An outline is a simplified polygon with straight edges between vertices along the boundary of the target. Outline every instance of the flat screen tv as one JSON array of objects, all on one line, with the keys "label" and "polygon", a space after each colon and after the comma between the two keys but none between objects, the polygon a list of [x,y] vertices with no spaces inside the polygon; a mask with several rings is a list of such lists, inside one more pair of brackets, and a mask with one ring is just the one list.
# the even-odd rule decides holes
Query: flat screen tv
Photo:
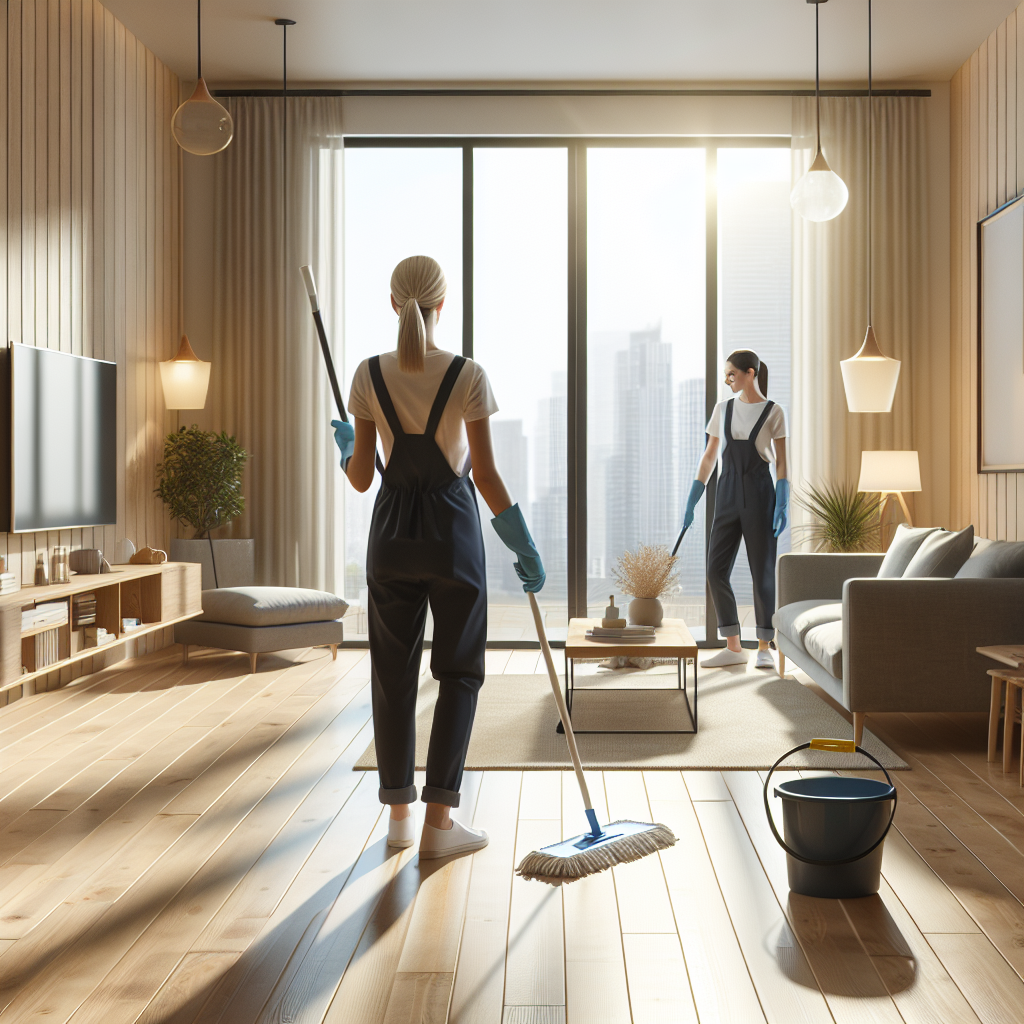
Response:
[{"label": "flat screen tv", "polygon": [[10,345],[11,429],[11,528],[15,533],[112,524],[116,523],[116,363],[20,344]]}]

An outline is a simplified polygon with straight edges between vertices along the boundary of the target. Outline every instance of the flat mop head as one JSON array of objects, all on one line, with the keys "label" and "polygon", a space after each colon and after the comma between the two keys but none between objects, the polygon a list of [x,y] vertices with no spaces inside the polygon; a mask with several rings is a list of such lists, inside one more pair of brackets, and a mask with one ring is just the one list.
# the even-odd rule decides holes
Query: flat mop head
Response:
[{"label": "flat mop head", "polygon": [[542,881],[555,886],[581,879],[620,864],[631,862],[676,844],[676,837],[666,825],[622,820],[607,825],[598,836],[586,833],[527,854],[516,869],[516,873],[523,878]]}]

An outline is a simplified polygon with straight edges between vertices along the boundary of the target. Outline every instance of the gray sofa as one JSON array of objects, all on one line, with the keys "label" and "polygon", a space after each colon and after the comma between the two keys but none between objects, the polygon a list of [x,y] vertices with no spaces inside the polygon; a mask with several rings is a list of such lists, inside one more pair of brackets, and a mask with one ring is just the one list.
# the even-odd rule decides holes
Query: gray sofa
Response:
[{"label": "gray sofa", "polygon": [[855,740],[860,743],[866,712],[936,712],[988,710],[991,690],[986,670],[994,664],[974,650],[978,646],[1015,642],[1024,630],[1024,579],[876,578],[883,554],[787,553],[777,561],[777,610],[774,619],[782,675],[787,657],[853,714]]}]

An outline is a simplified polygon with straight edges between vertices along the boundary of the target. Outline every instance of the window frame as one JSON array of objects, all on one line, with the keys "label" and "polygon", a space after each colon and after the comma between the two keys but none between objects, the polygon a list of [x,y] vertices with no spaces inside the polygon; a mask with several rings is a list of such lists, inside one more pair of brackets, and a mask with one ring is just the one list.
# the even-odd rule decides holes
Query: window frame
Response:
[{"label": "window frame", "polygon": [[[587,209],[587,149],[596,148],[703,148],[706,156],[705,175],[706,248],[705,253],[705,419],[709,419],[718,399],[718,240],[717,155],[719,149],[792,148],[791,136],[389,136],[345,135],[342,148],[453,148],[462,150],[463,223],[462,228],[463,286],[462,355],[472,359],[474,352],[473,321],[474,304],[474,175],[473,152],[475,148],[554,148],[567,150],[568,184],[567,214],[568,224],[567,264],[568,276],[567,357],[567,454],[568,618],[587,617]],[[712,474],[706,490],[705,553],[709,543],[717,489],[717,471]],[[539,649],[536,641],[487,641],[490,649]],[[715,613],[709,590],[705,589],[706,636],[714,632]],[[716,637],[697,642],[699,647],[720,647],[725,644]],[[745,646],[756,646],[756,642],[745,641]]]}]

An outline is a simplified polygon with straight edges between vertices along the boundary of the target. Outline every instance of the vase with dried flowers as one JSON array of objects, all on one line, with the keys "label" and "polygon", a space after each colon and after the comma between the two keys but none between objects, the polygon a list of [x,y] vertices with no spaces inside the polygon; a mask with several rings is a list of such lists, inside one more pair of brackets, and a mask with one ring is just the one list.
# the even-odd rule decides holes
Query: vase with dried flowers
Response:
[{"label": "vase with dried flowers", "polygon": [[674,570],[677,560],[665,546],[640,545],[635,551],[627,550],[621,555],[612,571],[614,577],[623,593],[633,598],[628,607],[628,619],[630,624],[656,626],[661,625],[664,612],[659,598],[677,584],[678,578]]}]

